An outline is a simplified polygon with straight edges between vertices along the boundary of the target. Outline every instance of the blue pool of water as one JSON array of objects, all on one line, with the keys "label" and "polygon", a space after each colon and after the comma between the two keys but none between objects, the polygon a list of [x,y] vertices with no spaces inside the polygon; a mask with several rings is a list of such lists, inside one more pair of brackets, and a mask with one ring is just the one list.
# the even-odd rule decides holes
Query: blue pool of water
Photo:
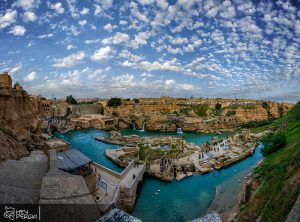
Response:
[{"label": "blue pool of water", "polygon": [[105,131],[94,129],[86,129],[82,130],[78,130],[70,131],[64,134],[57,133],[53,133],[55,137],[63,139],[68,142],[71,143],[71,147],[75,148],[79,150],[95,162],[100,164],[117,172],[122,172],[123,168],[120,167],[108,159],[105,155],[105,150],[108,149],[115,149],[120,147],[116,145],[107,144],[96,140],[95,139],[96,137],[101,136],[109,136],[110,134],[111,133]]},{"label": "blue pool of water", "polygon": [[[204,215],[210,207],[215,197],[216,187],[221,187],[223,192],[227,195],[224,204],[229,203],[231,198],[236,197],[239,191],[245,176],[249,174],[258,161],[262,159],[260,150],[263,146],[259,145],[254,154],[254,155],[224,169],[206,174],[202,175],[194,175],[180,181],[165,182],[146,176],[138,190],[138,197],[132,215],[140,219],[145,222],[152,221],[162,222],[181,221],[185,221],[194,219]],[[56,133],[55,136],[66,140],[74,147],[78,149],[93,160],[105,166],[118,172],[123,170],[105,157],[105,149],[114,149],[119,146],[109,145],[95,140],[95,137],[110,135],[107,132],[93,129],[79,131],[71,131],[65,134],[60,134]],[[160,136],[164,135],[183,136],[189,142],[193,142],[196,144],[202,144],[214,137],[214,134],[184,133],[185,134],[151,132],[147,131],[143,132],[127,129],[122,131],[123,134],[128,135],[136,134],[143,136]]]}]

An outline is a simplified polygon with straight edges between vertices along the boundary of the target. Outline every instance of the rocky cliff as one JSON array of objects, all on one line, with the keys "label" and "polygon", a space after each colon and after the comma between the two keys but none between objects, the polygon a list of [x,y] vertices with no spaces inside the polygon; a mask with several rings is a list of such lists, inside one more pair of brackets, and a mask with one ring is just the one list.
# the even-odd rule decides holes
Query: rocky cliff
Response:
[{"label": "rocky cliff", "polygon": [[0,75],[0,142],[0,161],[10,158],[15,159],[19,158],[27,154],[27,149],[23,146],[28,146],[35,138],[34,133],[37,131],[39,120],[38,121],[39,116],[38,101],[35,99],[30,97],[24,89],[23,91],[23,87],[16,83],[12,88],[12,80],[9,74],[6,72]]},{"label": "rocky cliff", "polygon": [[207,131],[225,129],[223,130],[233,129],[241,125],[250,121],[259,121],[281,117],[291,109],[294,104],[284,103],[280,103],[269,101],[243,100],[215,99],[196,99],[185,100],[173,98],[162,101],[158,98],[145,102],[141,101],[137,104],[125,102],[119,107],[105,107],[105,113],[117,117],[119,121],[118,128],[126,128],[134,126],[141,129],[145,122],[145,129],[156,131],[176,131],[176,128],[180,127],[185,131]]},{"label": "rocky cliff", "polygon": [[38,108],[37,101],[29,98],[29,96],[23,95],[19,94],[21,95],[3,96],[0,95],[0,128],[3,128],[15,135],[19,140],[25,140],[30,138],[30,134],[36,131],[38,124]]},{"label": "rocky cliff", "polygon": [[8,159],[18,159],[28,154],[30,154],[29,153],[22,143],[15,138],[11,135],[10,135],[6,132],[0,129],[0,162],[1,162]]}]

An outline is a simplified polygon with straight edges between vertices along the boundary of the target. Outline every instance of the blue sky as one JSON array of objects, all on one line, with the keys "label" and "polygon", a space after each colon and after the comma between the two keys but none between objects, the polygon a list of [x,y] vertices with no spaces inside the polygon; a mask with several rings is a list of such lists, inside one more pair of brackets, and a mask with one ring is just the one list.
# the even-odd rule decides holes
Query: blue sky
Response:
[{"label": "blue sky", "polygon": [[220,97],[266,99],[282,101],[300,101],[300,0],[294,1],[196,0],[135,0],[131,1],[107,0],[51,0],[47,1],[37,0],[2,0],[0,4],[0,71],[10,71],[14,80],[23,84],[30,93],[59,98],[71,94],[77,97],[93,97],[108,98],[113,96],[130,97],[157,97],[162,95],[181,97]]}]

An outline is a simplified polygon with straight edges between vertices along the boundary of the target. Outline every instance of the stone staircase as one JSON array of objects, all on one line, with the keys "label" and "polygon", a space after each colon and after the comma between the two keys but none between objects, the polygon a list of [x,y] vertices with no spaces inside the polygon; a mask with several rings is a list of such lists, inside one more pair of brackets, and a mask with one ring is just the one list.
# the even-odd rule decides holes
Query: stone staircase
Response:
[{"label": "stone staircase", "polygon": [[48,170],[48,159],[46,155],[41,151],[32,151],[30,156],[21,158],[20,160],[8,160],[0,164],[0,204],[22,204],[29,203],[34,204],[39,202],[40,190],[43,178]]}]

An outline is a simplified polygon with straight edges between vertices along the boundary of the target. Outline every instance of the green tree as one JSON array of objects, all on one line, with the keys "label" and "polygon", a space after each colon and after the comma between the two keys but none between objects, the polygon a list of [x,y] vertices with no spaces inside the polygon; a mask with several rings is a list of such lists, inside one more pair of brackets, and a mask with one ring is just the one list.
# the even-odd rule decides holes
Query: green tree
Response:
[{"label": "green tree", "polygon": [[109,101],[108,99],[107,106],[112,107],[116,107],[121,105],[122,103],[122,102],[121,98],[115,97],[111,98]]},{"label": "green tree", "polygon": [[133,99],[136,104],[140,103],[139,102],[139,99],[135,98]]},{"label": "green tree", "polygon": [[77,102],[75,98],[71,95],[70,95],[66,97],[66,102],[70,104],[77,104]]},{"label": "green tree", "polygon": [[15,84],[14,82],[14,88],[15,90],[17,86],[21,86],[20,85],[17,81]]},{"label": "green tree", "polygon": [[215,109],[218,110],[220,110],[222,108],[222,104],[218,103],[215,105]]}]

